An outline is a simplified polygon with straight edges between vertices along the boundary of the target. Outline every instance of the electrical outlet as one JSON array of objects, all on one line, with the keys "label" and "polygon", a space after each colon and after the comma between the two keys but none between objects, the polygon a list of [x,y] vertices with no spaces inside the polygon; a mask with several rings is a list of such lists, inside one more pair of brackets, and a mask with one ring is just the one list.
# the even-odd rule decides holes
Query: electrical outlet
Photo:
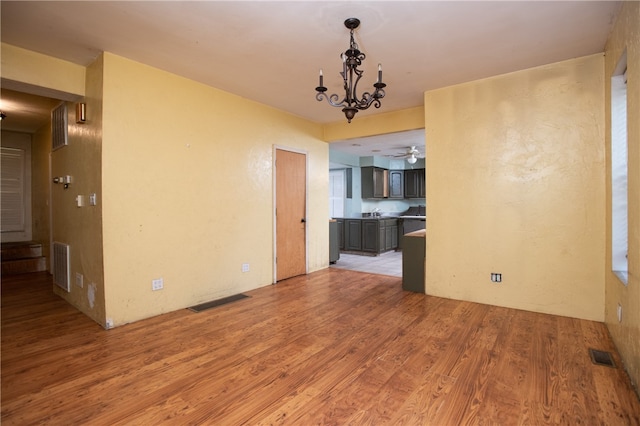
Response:
[{"label": "electrical outlet", "polygon": [[82,288],[83,288],[83,276],[81,273],[77,273],[76,271],[76,286]]},{"label": "electrical outlet", "polygon": [[496,283],[502,282],[502,274],[500,273],[491,273],[491,281],[494,282],[498,282]]},{"label": "electrical outlet", "polygon": [[242,270],[243,274],[245,272],[249,272],[250,268],[249,269],[249,264],[247,263],[243,263],[242,266]]},{"label": "electrical outlet", "polygon": [[163,278],[158,278],[160,279],[156,279],[152,280],[152,289],[153,291],[162,290],[163,288]]}]

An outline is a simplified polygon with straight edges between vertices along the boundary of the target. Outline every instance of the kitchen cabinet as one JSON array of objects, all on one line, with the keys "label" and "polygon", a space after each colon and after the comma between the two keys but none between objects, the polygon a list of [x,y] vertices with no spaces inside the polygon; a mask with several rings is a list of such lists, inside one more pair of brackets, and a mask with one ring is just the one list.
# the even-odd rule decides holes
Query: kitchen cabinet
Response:
[{"label": "kitchen cabinet", "polygon": [[363,199],[381,199],[385,198],[394,199],[400,199],[425,198],[426,194],[425,181],[425,169],[401,170],[388,170],[377,167],[366,166],[361,168],[361,187]]},{"label": "kitchen cabinet", "polygon": [[338,235],[338,241],[342,241],[340,250],[354,252],[360,252],[378,254],[387,251],[394,250],[398,247],[400,231],[398,225],[398,219],[392,218],[376,218],[350,219],[346,218],[336,220],[338,232],[342,232],[342,236]]},{"label": "kitchen cabinet", "polygon": [[380,253],[380,220],[376,219],[370,220],[362,220],[362,251]]},{"label": "kitchen cabinet", "polygon": [[336,263],[340,256],[339,243],[339,229],[337,220],[330,220],[329,225],[329,238],[330,242],[329,251],[329,264]]},{"label": "kitchen cabinet", "polygon": [[338,242],[338,246],[340,250],[344,250],[345,249],[344,236],[344,219],[336,219],[337,224]]},{"label": "kitchen cabinet", "polygon": [[421,293],[425,294],[425,254],[426,250],[425,237],[426,233],[424,229],[403,235],[403,261],[402,265],[403,279],[402,286],[403,290]]},{"label": "kitchen cabinet", "polygon": [[404,170],[404,198],[425,198],[426,194],[425,185],[425,169],[416,169],[412,170]]},{"label": "kitchen cabinet", "polygon": [[363,199],[382,198],[387,198],[389,190],[388,176],[388,170],[376,167],[361,167],[361,183],[362,197]]},{"label": "kitchen cabinet", "polygon": [[383,228],[384,230],[384,244],[385,242],[384,250],[387,251],[397,249],[399,244],[398,235],[399,235],[398,220],[396,219],[385,219]]},{"label": "kitchen cabinet", "polygon": [[344,244],[345,250],[356,251],[362,251],[362,242],[361,219],[345,219],[344,224]]},{"label": "kitchen cabinet", "polygon": [[400,170],[390,170],[389,173],[389,198],[400,199],[404,198],[404,171]]}]

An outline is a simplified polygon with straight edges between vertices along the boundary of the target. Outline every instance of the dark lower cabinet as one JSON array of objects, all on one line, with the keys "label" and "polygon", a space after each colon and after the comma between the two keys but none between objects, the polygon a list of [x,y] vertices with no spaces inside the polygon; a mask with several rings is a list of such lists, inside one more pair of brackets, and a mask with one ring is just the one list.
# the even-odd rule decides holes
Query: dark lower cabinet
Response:
[{"label": "dark lower cabinet", "polygon": [[330,243],[329,248],[329,264],[336,263],[339,259],[340,255],[339,244],[339,230],[338,223],[335,219],[329,222],[329,239]]},{"label": "dark lower cabinet", "polygon": [[339,240],[343,242],[339,249],[347,251],[358,251],[377,254],[398,248],[398,238],[399,232],[397,219],[337,219],[338,232],[342,234],[338,236]]},{"label": "dark lower cabinet", "polygon": [[403,261],[402,265],[403,281],[402,286],[403,290],[421,293],[425,293],[425,253],[426,249],[425,238],[425,229],[403,235]]},{"label": "dark lower cabinet", "polygon": [[385,250],[387,251],[396,249],[398,246],[398,229],[397,220],[394,220],[395,223],[384,227],[385,235]]},{"label": "dark lower cabinet", "polygon": [[344,219],[338,219],[336,220],[337,224],[338,242],[338,246],[340,250],[344,250],[345,248],[344,235]]},{"label": "dark lower cabinet", "polygon": [[380,220],[362,220],[362,251],[371,252],[379,252],[380,243],[379,232],[379,228]]},{"label": "dark lower cabinet", "polygon": [[344,221],[344,234],[345,250],[358,251],[362,251],[362,237],[361,224],[362,220],[358,219],[348,219]]},{"label": "dark lower cabinet", "polygon": [[394,250],[398,248],[399,242],[398,238],[399,232],[398,219],[384,219],[385,240],[384,238],[385,246],[385,251]]}]

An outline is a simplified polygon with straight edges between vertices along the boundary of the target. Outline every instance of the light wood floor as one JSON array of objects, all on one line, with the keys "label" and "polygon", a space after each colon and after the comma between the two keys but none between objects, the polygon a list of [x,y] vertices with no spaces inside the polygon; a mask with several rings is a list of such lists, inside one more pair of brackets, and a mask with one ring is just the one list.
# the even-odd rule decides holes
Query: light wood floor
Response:
[{"label": "light wood floor", "polygon": [[52,425],[183,424],[231,425],[242,424],[350,424],[391,425],[528,424],[639,425],[640,405],[623,369],[592,365],[587,348],[615,351],[605,327],[599,323],[437,298],[402,291],[400,278],[330,268],[247,293],[251,297],[201,313],[183,310],[106,331],[52,294],[50,277],[45,273],[2,278],[2,426],[42,424]]}]

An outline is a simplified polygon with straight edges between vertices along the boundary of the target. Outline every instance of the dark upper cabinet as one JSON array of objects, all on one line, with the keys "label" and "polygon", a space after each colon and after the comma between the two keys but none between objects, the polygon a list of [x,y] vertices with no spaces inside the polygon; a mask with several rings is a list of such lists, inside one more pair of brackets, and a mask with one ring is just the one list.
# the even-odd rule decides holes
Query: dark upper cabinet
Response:
[{"label": "dark upper cabinet", "polygon": [[366,199],[377,198],[388,198],[388,170],[376,167],[361,167],[361,178],[362,198]]},{"label": "dark upper cabinet", "polygon": [[390,170],[389,173],[389,198],[401,199],[404,198],[404,172],[401,170]]},{"label": "dark upper cabinet", "polygon": [[404,198],[425,198],[426,194],[425,185],[425,169],[416,169],[412,170],[404,170]]}]

